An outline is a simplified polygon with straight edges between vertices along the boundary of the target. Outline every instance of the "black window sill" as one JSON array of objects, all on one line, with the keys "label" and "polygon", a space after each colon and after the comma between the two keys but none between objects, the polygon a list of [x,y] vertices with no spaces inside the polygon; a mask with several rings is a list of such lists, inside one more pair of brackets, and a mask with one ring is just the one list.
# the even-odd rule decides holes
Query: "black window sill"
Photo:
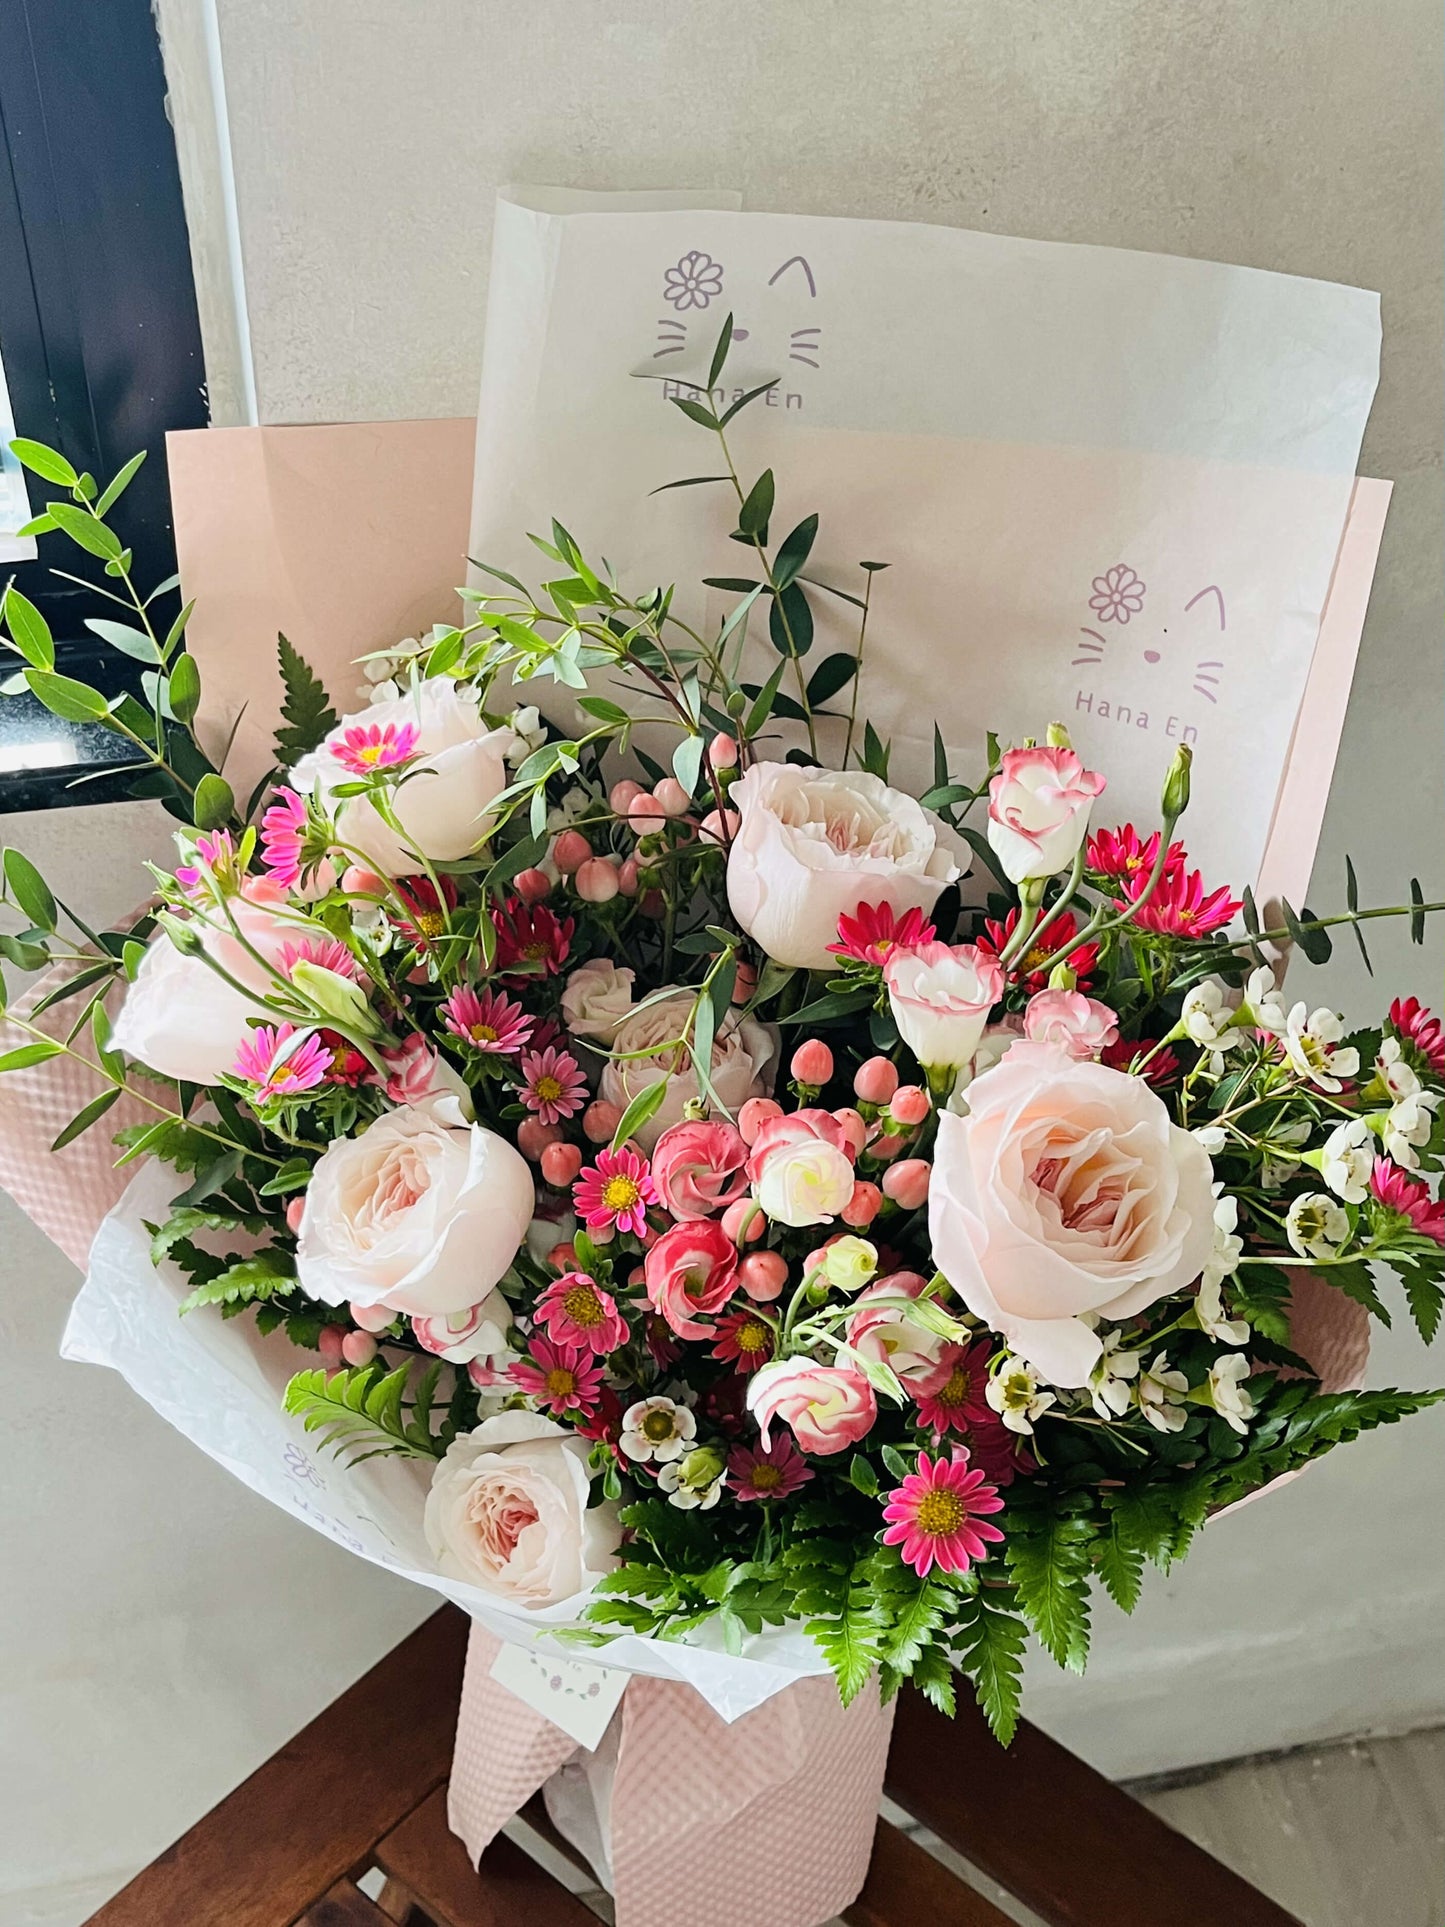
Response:
[{"label": "black window sill", "polygon": [[[0,816],[35,810],[86,807],[125,799],[136,774],[137,751],[124,737],[100,725],[69,723],[55,716],[28,692],[0,699]],[[92,642],[57,642],[57,670],[115,696],[127,687],[138,691],[138,679],[118,653]]]}]

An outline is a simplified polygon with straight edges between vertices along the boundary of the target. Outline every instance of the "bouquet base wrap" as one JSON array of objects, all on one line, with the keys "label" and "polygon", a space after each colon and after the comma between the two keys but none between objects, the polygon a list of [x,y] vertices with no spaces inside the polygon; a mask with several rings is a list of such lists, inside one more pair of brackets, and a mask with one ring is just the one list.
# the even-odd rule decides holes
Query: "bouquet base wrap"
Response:
[{"label": "bouquet base wrap", "polygon": [[449,1821],[474,1860],[539,1786],[555,1826],[584,1854],[615,1899],[617,1927],[677,1927],[680,1893],[692,1927],[816,1927],[852,1903],[863,1885],[870,1857],[893,1717],[870,1686],[844,1709],[832,1676],[802,1678],[729,1724],[693,1688],[680,1682],[634,1675],[598,1748],[590,1754],[490,1676],[500,1640],[474,1622],[468,1653],[449,1797]]}]

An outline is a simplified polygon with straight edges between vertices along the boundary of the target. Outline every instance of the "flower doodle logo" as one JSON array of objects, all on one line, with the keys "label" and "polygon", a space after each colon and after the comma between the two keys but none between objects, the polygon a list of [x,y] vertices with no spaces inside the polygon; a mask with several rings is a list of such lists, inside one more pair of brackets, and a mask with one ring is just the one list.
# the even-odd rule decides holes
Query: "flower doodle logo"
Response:
[{"label": "flower doodle logo", "polygon": [[[1075,708],[1098,718],[1144,730],[1159,730],[1169,738],[1191,744],[1198,740],[1199,724],[1182,713],[1191,695],[1217,707],[1225,669],[1225,659],[1205,653],[1227,629],[1225,597],[1217,583],[1202,587],[1185,602],[1172,634],[1168,622],[1133,646],[1138,631],[1124,635],[1131,622],[1143,626],[1147,584],[1132,567],[1120,561],[1093,578],[1087,604],[1092,620],[1079,628],[1070,665],[1097,672],[1092,686],[1076,691]],[[1133,680],[1141,663],[1148,672],[1148,679]],[[1113,680],[1124,672],[1131,678],[1126,685]],[[1158,608],[1158,592],[1150,608]]]},{"label": "flower doodle logo", "polygon": [[[731,287],[726,291],[735,315],[731,341],[739,346],[751,342],[763,380],[789,363],[820,370],[823,326],[808,318],[819,293],[814,267],[804,256],[796,254],[783,261],[760,286],[735,296]],[[675,312],[659,318],[652,360],[681,356],[705,337],[709,351],[717,331],[717,311],[706,313],[724,294],[724,267],[707,252],[693,248],[663,271],[663,300]],[[801,413],[805,400],[804,390],[791,384],[804,379],[785,371],[765,393],[764,406]],[[697,393],[684,380],[660,382],[663,399],[670,400]],[[747,386],[736,384],[713,392],[724,405],[740,398]],[[691,327],[693,317],[706,322],[702,331]]]}]

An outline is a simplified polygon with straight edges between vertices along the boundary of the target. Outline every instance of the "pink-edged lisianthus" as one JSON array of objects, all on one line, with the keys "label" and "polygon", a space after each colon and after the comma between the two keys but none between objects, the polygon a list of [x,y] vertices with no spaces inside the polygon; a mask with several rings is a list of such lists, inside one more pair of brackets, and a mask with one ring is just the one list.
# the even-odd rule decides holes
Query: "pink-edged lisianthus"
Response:
[{"label": "pink-edged lisianthus", "polygon": [[1375,1157],[1369,1190],[1377,1204],[1404,1221],[1410,1229],[1445,1247],[1445,1200],[1434,1200],[1425,1181],[1410,1175],[1384,1157]]},{"label": "pink-edged lisianthus", "polygon": [[968,1451],[957,1447],[949,1459],[920,1452],[916,1468],[888,1495],[882,1512],[886,1523],[883,1542],[898,1547],[902,1560],[924,1578],[933,1569],[958,1575],[988,1556],[989,1543],[1002,1543],[1005,1534],[986,1517],[1003,1510],[1005,1501],[980,1470],[971,1466]]},{"label": "pink-edged lisianthus", "polygon": [[733,1448],[728,1457],[727,1483],[737,1500],[767,1502],[788,1496],[815,1476],[787,1434],[779,1434],[770,1445],[740,1445]]},{"label": "pink-edged lisianthus", "polygon": [[1071,1056],[1081,1060],[1096,1058],[1118,1038],[1117,1014],[1106,1005],[1076,990],[1046,989],[1036,993],[1024,1011],[1024,1036],[1032,1042],[1057,1045]]},{"label": "pink-edged lisianthus", "polygon": [[667,1129],[658,1140],[651,1157],[651,1174],[661,1204],[677,1220],[688,1220],[716,1215],[748,1192],[747,1168],[748,1149],[736,1128],[722,1120],[686,1121]]},{"label": "pink-edged lisianthus", "polygon": [[754,1310],[746,1309],[726,1315],[718,1320],[710,1355],[723,1362],[732,1362],[735,1372],[746,1373],[754,1371],[770,1360],[774,1347],[774,1335],[772,1329]]},{"label": "pink-edged lisianthus", "polygon": [[470,1102],[465,1084],[453,1067],[441,1058],[421,1035],[413,1033],[397,1049],[381,1053],[387,1067],[386,1094],[391,1103],[402,1106],[417,1106],[437,1097],[450,1096]]},{"label": "pink-edged lisianthus", "polygon": [[[1242,900],[1234,899],[1226,886],[1206,893],[1200,872],[1180,869],[1172,873],[1166,870],[1151,893],[1134,912],[1133,921],[1140,929],[1181,938],[1198,938],[1228,924],[1242,907]],[[1120,909],[1134,903],[1143,893],[1148,881],[1147,874],[1127,885],[1124,898],[1119,900]]]},{"label": "pink-edged lisianthus", "polygon": [[452,1313],[415,1317],[410,1320],[413,1337],[423,1349],[451,1363],[469,1365],[477,1361],[490,1361],[507,1356],[506,1332],[511,1322],[511,1307],[500,1292],[494,1290],[477,1304]]},{"label": "pink-edged lisianthus", "polygon": [[907,1384],[918,1410],[918,1423],[941,1437],[948,1431],[968,1432],[980,1423],[988,1424],[996,1419],[985,1397],[991,1348],[987,1340],[977,1340],[969,1344],[944,1344],[933,1368],[912,1378]]},{"label": "pink-edged lisianthus", "polygon": [[862,771],[841,771],[762,762],[753,764],[729,792],[729,805],[739,812],[739,828],[728,852],[727,895],[735,919],[768,956],[789,967],[829,969],[842,915],[855,913],[861,901],[888,905],[896,914],[929,912],[944,888],[969,867],[964,840],[911,796]]},{"label": "pink-edged lisianthus", "polygon": [[626,1145],[619,1150],[603,1149],[593,1164],[582,1171],[572,1189],[574,1209],[590,1231],[611,1230],[640,1236],[646,1227],[646,1210],[659,1201],[645,1160]]},{"label": "pink-edged lisianthus", "polygon": [[1008,879],[1014,883],[1046,879],[1069,867],[1083,842],[1093,802],[1106,786],[1103,775],[1087,770],[1072,748],[1040,744],[1032,748],[1007,750],[989,787],[988,841]]},{"label": "pink-edged lisianthus", "polygon": [[928,1068],[958,1068],[970,1061],[986,1026],[992,1008],[1004,994],[1005,978],[997,959],[977,945],[931,942],[914,949],[894,951],[883,971],[891,1012],[901,1036],[920,1063]]},{"label": "pink-edged lisianthus", "polygon": [[746,1170],[756,1198],[769,1219],[798,1229],[827,1221],[839,1215],[852,1197],[855,1180],[850,1136],[846,1125],[827,1110],[806,1108],[767,1120],[752,1141]]},{"label": "pink-edged lisianthus", "polygon": [[590,1354],[572,1347],[557,1344],[548,1338],[534,1335],[526,1358],[513,1361],[508,1369],[508,1377],[535,1403],[554,1415],[588,1408],[595,1403],[602,1384],[602,1369]]},{"label": "pink-edged lisianthus", "polygon": [[628,1330],[612,1296],[585,1273],[570,1270],[551,1282],[538,1298],[533,1315],[535,1321],[544,1326],[551,1341],[602,1356],[627,1342]]},{"label": "pink-edged lisianthus", "polygon": [[850,960],[883,968],[895,950],[914,947],[933,942],[937,934],[935,926],[927,921],[924,911],[915,907],[896,915],[890,903],[857,903],[851,914],[841,914],[838,923],[838,940],[828,945],[829,952]]},{"label": "pink-edged lisianthus", "polygon": [[553,1124],[571,1117],[583,1108],[588,1096],[586,1081],[575,1058],[568,1052],[550,1046],[542,1050],[523,1052],[519,1065],[521,1082],[520,1095],[523,1105],[545,1124]]},{"label": "pink-edged lisianthus", "polygon": [[1213,1245],[1212,1166],[1199,1141],[1173,1123],[1163,1102],[1143,1079],[1072,1058],[1056,1047],[1021,1040],[967,1089],[967,1115],[940,1116],[929,1199],[929,1227],[934,1260],[970,1310],[1053,1385],[1077,1388],[1085,1384],[1103,1348],[1085,1313],[1117,1322],[1190,1285],[1203,1269]]},{"label": "pink-edged lisianthus", "polygon": [[897,1272],[877,1279],[857,1295],[854,1311],[845,1328],[846,1343],[865,1360],[887,1365],[906,1386],[933,1376],[948,1341],[909,1316],[907,1305],[900,1301],[920,1298],[928,1282],[917,1272]]},{"label": "pink-edged lisianthus", "polygon": [[234,1066],[235,1074],[252,1086],[252,1101],[258,1105],[298,1097],[324,1082],[331,1065],[331,1053],[314,1032],[301,1030],[287,1022],[273,1028],[263,1025],[256,1027],[238,1049]]},{"label": "pink-edged lisianthus", "polygon": [[452,991],[442,1005],[440,1012],[445,1030],[484,1055],[516,1055],[529,1042],[533,1031],[533,1020],[520,1005],[495,988],[488,987],[479,991],[469,986],[460,986]]},{"label": "pink-edged lisianthus", "polygon": [[770,1427],[777,1421],[788,1427],[802,1450],[821,1456],[835,1454],[858,1442],[872,1429],[877,1417],[876,1397],[866,1376],[852,1364],[824,1365],[802,1356],[770,1363],[750,1377],[746,1404],[757,1422],[765,1450],[770,1446]]},{"label": "pink-edged lisianthus", "polygon": [[647,1251],[643,1263],[645,1286],[650,1304],[677,1336],[688,1339],[712,1338],[713,1316],[728,1302],[737,1287],[738,1249],[717,1220],[685,1221],[662,1235]]}]

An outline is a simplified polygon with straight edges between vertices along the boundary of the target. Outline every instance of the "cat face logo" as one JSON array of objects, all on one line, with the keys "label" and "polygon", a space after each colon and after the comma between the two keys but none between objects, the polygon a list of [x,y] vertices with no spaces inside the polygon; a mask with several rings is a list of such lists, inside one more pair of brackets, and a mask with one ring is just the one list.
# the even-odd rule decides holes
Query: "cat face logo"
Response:
[{"label": "cat face logo", "polygon": [[[818,370],[822,329],[818,324],[792,325],[799,317],[799,302],[809,304],[817,298],[816,277],[806,257],[794,254],[773,272],[764,288],[732,301],[734,316],[733,343],[753,343],[753,355],[779,367],[785,360]],[[693,317],[702,320],[708,310],[729,295],[724,266],[702,250],[690,250],[663,272],[662,299],[674,312],[658,319],[654,360],[683,354],[691,344]],[[788,397],[785,405],[801,406],[801,395]],[[709,335],[717,333],[708,315]]]},{"label": "cat face logo", "polygon": [[[1166,624],[1144,642],[1147,585],[1130,566],[1118,562],[1093,580],[1088,606],[1096,626],[1081,626],[1072,665],[1128,670],[1138,661],[1150,668],[1174,669],[1182,640],[1185,663],[1192,662],[1191,691],[1213,705],[1217,704],[1224,659],[1189,653],[1206,647],[1228,629],[1223,591],[1213,583],[1199,590],[1184,604],[1183,621],[1176,621],[1174,642],[1166,645],[1170,632]],[[1149,684],[1142,679],[1137,685],[1140,699],[1148,700]],[[1124,633],[1136,622],[1139,626],[1132,635]]]}]

